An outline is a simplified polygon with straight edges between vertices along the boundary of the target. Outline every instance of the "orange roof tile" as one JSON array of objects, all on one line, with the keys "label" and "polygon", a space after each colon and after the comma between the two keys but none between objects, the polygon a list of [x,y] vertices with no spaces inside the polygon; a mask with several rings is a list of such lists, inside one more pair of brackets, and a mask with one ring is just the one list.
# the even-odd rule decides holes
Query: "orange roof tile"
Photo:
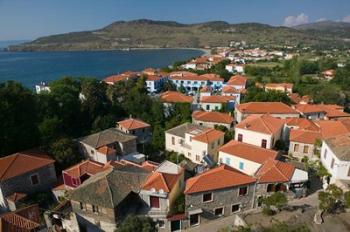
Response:
[{"label": "orange roof tile", "polygon": [[161,190],[161,189],[165,192],[169,193],[175,185],[181,175],[182,174],[175,174],[163,173],[155,171],[149,176],[145,182],[142,187],[142,189],[146,190],[150,190],[154,189],[157,191]]},{"label": "orange roof tile", "polygon": [[217,95],[214,95],[210,96],[205,96],[201,97],[200,101],[203,103],[226,103],[230,101],[232,101],[236,99],[234,96],[227,96]]},{"label": "orange roof tile", "polygon": [[130,119],[127,119],[117,122],[120,126],[128,130],[133,130],[142,128],[146,128],[150,127],[150,125],[143,121],[138,119],[128,118]]},{"label": "orange roof tile", "polygon": [[0,159],[0,181],[3,181],[23,174],[49,165],[53,164],[55,161],[43,152],[32,150],[20,152],[1,158]]},{"label": "orange roof tile", "polygon": [[108,145],[100,147],[97,149],[98,152],[103,154],[106,155],[111,155],[115,154],[116,150],[111,146]]},{"label": "orange roof tile", "polygon": [[251,184],[256,182],[255,178],[249,176],[242,173],[237,170],[226,165],[222,165],[217,167],[191,178],[186,181],[186,187],[184,193],[189,194],[200,192],[210,191],[220,189],[233,187]]},{"label": "orange roof tile", "polygon": [[160,95],[160,98],[162,102],[175,103],[192,103],[193,101],[193,97],[189,96],[187,96],[179,92],[175,91],[166,91]]},{"label": "orange roof tile", "polygon": [[257,171],[256,176],[258,179],[259,184],[260,183],[269,183],[282,182],[286,182],[290,181],[294,173],[295,169],[293,165],[283,162],[277,160],[269,159],[261,166],[261,168]]},{"label": "orange roof tile", "polygon": [[348,133],[349,132],[350,132],[349,128],[340,121],[325,121],[321,120],[323,121],[316,121],[315,123],[320,127],[322,138],[325,139],[334,136]]},{"label": "orange roof tile", "polygon": [[223,87],[222,90],[223,93],[236,93],[236,94],[240,93],[240,90],[236,89],[235,87],[230,85],[227,85]]},{"label": "orange roof tile", "polygon": [[250,103],[246,103],[237,105],[236,109],[243,113],[260,114],[264,114],[268,113],[273,114],[300,114],[295,110],[293,109],[289,106],[281,102],[248,102]]},{"label": "orange roof tile", "polygon": [[288,89],[292,89],[294,85],[291,83],[267,83],[265,86],[265,88],[272,89],[279,88],[283,87],[281,88]]},{"label": "orange roof tile", "polygon": [[163,79],[163,77],[158,75],[148,75],[146,79],[148,81],[158,81],[162,79]]},{"label": "orange roof tile", "polygon": [[133,79],[138,77],[139,73],[130,71],[126,71],[128,72],[120,73],[122,74],[112,75],[107,77],[102,81],[109,83],[113,83],[121,81],[125,81],[129,79]]},{"label": "orange roof tile", "polygon": [[295,109],[299,112],[304,114],[311,113],[315,113],[322,112],[326,113],[326,112],[323,108],[318,105],[310,104],[297,104],[299,105],[295,105]]},{"label": "orange roof tile", "polygon": [[80,163],[73,166],[69,168],[64,170],[63,172],[68,174],[69,176],[77,178],[80,177],[85,174],[94,175],[105,170],[106,170],[107,167],[103,164],[95,161],[89,160],[85,160]]},{"label": "orange roof tile", "polygon": [[305,118],[287,118],[285,121],[286,125],[296,127],[296,129],[300,129],[312,131],[320,131],[319,125],[318,127],[314,122]]},{"label": "orange roof tile", "polygon": [[284,124],[284,120],[273,117],[268,114],[263,114],[265,115],[251,115],[249,116],[238,124],[236,125],[236,129],[237,128],[254,131],[266,134],[274,134],[281,130],[283,128]]},{"label": "orange roof tile", "polygon": [[229,85],[236,85],[245,86],[248,79],[246,76],[238,75],[233,75],[235,76],[231,76],[231,77],[227,83]]},{"label": "orange roof tile", "polygon": [[289,95],[288,93],[288,97],[291,99],[292,103],[297,104],[301,104],[301,102],[305,103],[309,103],[311,101],[310,96],[307,95],[301,96],[297,93],[290,93]]},{"label": "orange roof tile", "polygon": [[192,140],[196,140],[201,142],[209,144],[210,143],[213,141],[217,140],[224,136],[225,133],[221,131],[213,129],[206,129],[201,133],[197,135],[192,137]]},{"label": "orange roof tile", "polygon": [[302,143],[307,144],[313,144],[319,139],[321,139],[321,133],[316,131],[311,131],[299,129],[295,130],[296,129],[292,129],[290,132],[290,141]]},{"label": "orange roof tile", "polygon": [[15,211],[6,213],[0,216],[0,227],[1,225],[0,231],[9,232],[30,232],[35,230],[39,228],[40,226],[39,221],[40,223],[40,217],[39,208],[37,205],[33,205]]},{"label": "orange roof tile", "polygon": [[230,142],[222,146],[219,150],[221,152],[231,155],[243,158],[243,159],[250,160],[254,162],[262,164],[268,159],[276,159],[278,155],[278,152],[273,150],[266,149],[256,146],[249,144],[244,143],[233,140],[230,141]]},{"label": "orange roof tile", "polygon": [[226,113],[216,112],[215,111],[211,112],[199,111],[194,111],[192,114],[192,118],[193,118],[196,120],[208,122],[212,122],[221,123],[230,124],[235,120],[230,115]]}]

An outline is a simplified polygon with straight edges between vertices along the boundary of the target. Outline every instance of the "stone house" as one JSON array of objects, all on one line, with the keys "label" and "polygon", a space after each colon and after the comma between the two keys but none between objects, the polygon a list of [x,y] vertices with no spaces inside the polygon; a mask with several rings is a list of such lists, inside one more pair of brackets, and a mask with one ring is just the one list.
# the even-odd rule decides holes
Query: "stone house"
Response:
[{"label": "stone house", "polygon": [[137,137],[133,135],[127,134],[120,130],[116,128],[110,128],[79,139],[78,140],[80,152],[87,158],[101,163],[106,163],[112,160],[118,160],[122,157],[133,153],[137,153],[137,147],[136,145]]},{"label": "stone house", "polygon": [[117,122],[117,128],[125,133],[137,136],[137,143],[142,144],[149,143],[151,140],[152,134],[152,130],[151,125],[148,124],[141,120],[137,119],[130,118]]},{"label": "stone house", "polygon": [[208,221],[227,216],[253,208],[256,179],[244,174],[233,168],[226,165],[222,165],[191,178],[186,181],[185,195],[186,203],[186,211],[188,219],[188,223],[190,227],[195,226]]},{"label": "stone house", "polygon": [[229,130],[233,130],[234,122],[234,121],[233,117],[226,113],[216,112],[195,111],[192,114],[192,123],[210,128],[215,128],[215,126],[223,126],[227,128]]},{"label": "stone house", "polygon": [[316,141],[321,140],[321,133],[318,131],[311,131],[298,129],[298,130],[293,129],[290,131],[289,146],[289,154],[290,154],[297,158],[301,160],[304,156],[312,160],[317,159],[319,158],[315,156],[315,149],[319,149],[319,148],[315,146]]},{"label": "stone house", "polygon": [[32,194],[37,192],[49,190],[57,181],[54,163],[55,161],[47,155],[38,151],[31,150],[16,153],[2,158],[0,158],[0,210],[3,211],[8,209],[8,201],[17,198],[16,196],[20,196]]},{"label": "stone house", "polygon": [[140,187],[150,173],[141,168],[127,166],[123,168],[111,168],[105,171],[98,173],[87,180],[80,186],[70,193],[69,198],[71,202],[72,210],[69,220],[76,222],[68,223],[71,225],[75,225],[79,228],[75,228],[78,232],[79,230],[90,231],[97,231],[114,232],[118,223],[122,221],[127,215],[137,213],[138,210],[144,208],[144,203],[138,194],[140,190]]}]

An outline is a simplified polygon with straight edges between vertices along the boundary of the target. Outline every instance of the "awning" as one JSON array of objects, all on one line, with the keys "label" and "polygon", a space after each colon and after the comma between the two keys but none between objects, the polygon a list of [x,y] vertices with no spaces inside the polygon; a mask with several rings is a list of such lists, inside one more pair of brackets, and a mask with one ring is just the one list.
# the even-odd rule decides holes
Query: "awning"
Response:
[{"label": "awning", "polygon": [[295,170],[291,179],[291,183],[295,183],[306,182],[308,181],[308,173],[305,171],[299,169],[295,169]]}]

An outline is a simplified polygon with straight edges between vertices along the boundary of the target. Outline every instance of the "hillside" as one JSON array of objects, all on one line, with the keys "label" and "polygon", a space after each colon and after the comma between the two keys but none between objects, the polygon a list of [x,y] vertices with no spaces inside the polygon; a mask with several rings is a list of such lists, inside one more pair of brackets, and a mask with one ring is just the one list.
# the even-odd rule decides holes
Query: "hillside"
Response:
[{"label": "hillside", "polygon": [[169,48],[182,47],[186,48],[190,47],[199,48],[205,47],[226,46],[232,41],[239,41],[244,40],[250,44],[266,46],[297,45],[315,46],[344,45],[349,46],[348,42],[344,41],[344,37],[325,33],[322,37],[320,33],[309,32],[309,30],[298,29],[283,27],[275,27],[263,24],[254,23],[232,24],[225,22],[217,21],[195,24],[182,24],[170,21],[156,21],[141,19],[143,20],[125,21],[118,21],[98,30],[77,32],[55,35],[39,38],[29,43],[17,46],[11,46],[11,50],[31,51],[34,50],[42,51],[47,50],[98,50],[128,48]]},{"label": "hillside", "polygon": [[350,39],[350,23],[343,22],[325,21],[320,21],[322,22],[317,22],[300,25],[294,27],[295,29],[304,31],[310,33],[318,33],[327,34],[325,35],[340,37],[338,38]]}]

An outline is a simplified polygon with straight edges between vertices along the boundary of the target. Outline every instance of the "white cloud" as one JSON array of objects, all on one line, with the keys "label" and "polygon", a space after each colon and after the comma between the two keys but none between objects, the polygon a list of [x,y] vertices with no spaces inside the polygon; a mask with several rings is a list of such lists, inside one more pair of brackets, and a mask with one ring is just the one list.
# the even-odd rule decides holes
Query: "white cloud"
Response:
[{"label": "white cloud", "polygon": [[309,22],[309,18],[306,14],[302,13],[296,16],[287,16],[284,20],[283,26],[291,27],[296,26],[301,24],[305,24]]},{"label": "white cloud", "polygon": [[326,18],[320,18],[315,21],[317,22],[323,22],[329,20]]},{"label": "white cloud", "polygon": [[350,23],[350,15],[348,15],[344,17],[342,17],[344,18],[340,21]]}]

